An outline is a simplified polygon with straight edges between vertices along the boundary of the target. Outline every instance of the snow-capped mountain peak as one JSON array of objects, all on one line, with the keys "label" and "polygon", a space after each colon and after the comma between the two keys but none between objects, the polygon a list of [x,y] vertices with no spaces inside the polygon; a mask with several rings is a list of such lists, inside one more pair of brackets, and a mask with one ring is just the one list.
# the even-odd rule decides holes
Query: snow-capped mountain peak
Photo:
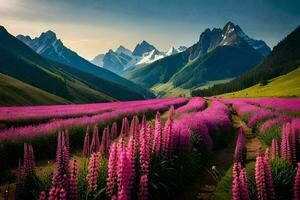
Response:
[{"label": "snow-capped mountain peak", "polygon": [[167,57],[168,56],[179,53],[186,50],[187,48],[188,47],[182,46],[181,46],[177,48],[176,48],[172,46],[166,53]]},{"label": "snow-capped mountain peak", "polygon": [[152,51],[144,53],[142,57],[138,63],[137,61],[138,66],[139,64],[143,64],[147,63],[145,64],[151,63],[164,57],[165,57],[165,54],[162,53],[155,49],[152,50]]},{"label": "snow-capped mountain peak", "polygon": [[192,54],[190,56],[190,60],[192,60],[211,51],[213,51],[216,47],[221,46],[230,46],[243,44],[247,45],[247,44],[264,56],[268,55],[270,51],[270,48],[263,41],[259,40],[255,40],[246,35],[239,26],[231,22],[229,22],[221,29],[222,28],[206,29],[200,36],[200,38],[197,45],[193,50]]},{"label": "snow-capped mountain peak", "polygon": [[[102,61],[103,64],[101,66],[112,71],[116,73],[121,73],[121,72],[137,65],[148,64],[163,58],[183,51],[187,49],[185,46],[181,46],[177,48],[173,47],[171,47],[169,51],[165,53],[166,52],[161,52],[155,48],[155,47],[144,40],[141,43],[137,44],[133,52],[121,45],[114,51],[110,50],[103,56]],[[95,63],[96,56],[91,62]],[[97,64],[101,61],[97,60]],[[96,65],[100,66],[99,64]]]}]

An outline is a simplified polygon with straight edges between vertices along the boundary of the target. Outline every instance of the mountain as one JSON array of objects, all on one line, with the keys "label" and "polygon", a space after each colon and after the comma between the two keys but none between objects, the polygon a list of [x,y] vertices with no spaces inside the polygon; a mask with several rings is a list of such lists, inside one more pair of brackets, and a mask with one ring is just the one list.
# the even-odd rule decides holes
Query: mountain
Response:
[{"label": "mountain", "polygon": [[166,56],[170,56],[181,52],[186,50],[188,48],[184,46],[181,46],[177,48],[173,47],[172,47],[166,52]]},{"label": "mountain", "polygon": [[[172,47],[168,52],[161,52],[158,50],[152,45],[145,41],[143,41],[135,47],[134,51],[127,49],[121,45],[114,51],[110,49],[103,57],[102,62],[102,67],[109,70],[113,72],[121,75],[126,71],[136,66],[146,65],[153,62],[168,56],[184,51],[187,47],[181,46],[177,48]],[[133,52],[140,52],[140,53],[136,53],[134,54]],[[139,54],[142,52],[143,54],[141,55]]]},{"label": "mountain", "polygon": [[72,102],[47,92],[40,89],[32,86],[16,79],[1,73],[0,74],[0,105],[3,106],[11,106],[38,105],[61,104],[67,104]]},{"label": "mountain", "polygon": [[156,49],[154,49],[149,52],[145,52],[142,57],[136,64],[136,65],[145,64],[151,63],[155,61],[163,58],[164,56],[165,58],[165,54],[164,54],[160,52]]},{"label": "mountain", "polygon": [[164,58],[145,66],[131,70],[124,74],[125,77],[145,87],[150,88],[157,84],[166,84],[171,85],[175,88],[189,89],[198,87],[210,81],[226,79],[235,77],[250,69],[262,61],[269,48],[264,42],[252,39],[244,33],[240,27],[229,21],[223,28],[206,29],[200,36],[199,41],[184,51]]},{"label": "mountain", "polygon": [[8,33],[4,27],[0,26],[0,73],[7,75],[35,87],[74,103],[82,103],[97,102],[121,100],[126,100],[143,99],[144,96],[125,86],[103,79],[91,74],[87,73],[66,65],[53,61],[47,59],[38,54],[25,44]]},{"label": "mountain", "polygon": [[138,93],[146,98],[153,98],[154,96],[150,91],[137,85],[130,81],[121,77],[114,73],[106,69],[98,67],[81,57],[75,52],[64,46],[61,40],[57,38],[56,34],[52,31],[48,31],[43,33],[38,37],[32,39],[28,36],[18,35],[17,38],[26,44],[43,57],[62,64],[67,65],[78,70],[91,74],[105,80],[116,83],[116,84],[123,85]]},{"label": "mountain", "polygon": [[153,50],[157,50],[154,46],[145,41],[140,42],[142,43],[137,44],[134,50],[133,51],[132,55],[137,56],[142,56],[144,53],[149,52]]},{"label": "mountain", "polygon": [[300,66],[300,26],[299,26],[285,38],[275,46],[270,54],[262,62],[252,69],[241,75],[235,79],[225,84],[219,84],[212,87],[208,89],[202,90],[197,90],[193,91],[192,95],[210,96],[225,93],[238,91],[249,87],[259,83],[263,85],[267,84],[268,80],[272,79],[290,72]]},{"label": "mountain", "polygon": [[90,62],[95,65],[101,67],[103,67],[103,59],[105,54],[100,54],[96,56],[95,56]]},{"label": "mountain", "polygon": [[135,57],[136,56],[133,56],[131,51],[122,46],[119,46],[116,51],[111,50],[111,49],[104,55],[103,60],[103,67],[117,74],[128,68],[129,63],[131,63],[134,65],[137,61]]}]

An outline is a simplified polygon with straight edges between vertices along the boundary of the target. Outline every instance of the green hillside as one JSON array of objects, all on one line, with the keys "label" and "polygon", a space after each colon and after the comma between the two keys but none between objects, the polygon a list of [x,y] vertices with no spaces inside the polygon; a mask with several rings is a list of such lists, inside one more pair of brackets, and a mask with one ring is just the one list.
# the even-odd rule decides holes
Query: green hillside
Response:
[{"label": "green hillside", "polygon": [[300,64],[300,26],[299,26],[291,33],[274,47],[272,51],[263,62],[258,65],[254,68],[243,74],[237,78],[228,83],[216,85],[208,89],[201,90],[197,90],[193,91],[192,96],[211,96],[231,92],[239,91],[259,83],[268,80],[272,79],[278,76],[283,75],[297,68]]},{"label": "green hillside", "polygon": [[0,105],[4,106],[21,105],[33,105],[40,104],[38,105],[57,104],[66,104],[70,103],[70,102],[62,98],[49,93],[32,86],[13,78],[6,75],[0,73]]},{"label": "green hillside", "polygon": [[300,97],[300,67],[288,73],[289,74],[282,75],[276,78],[269,80],[267,84],[263,85],[257,84],[253,86],[243,90],[236,92],[228,93],[220,95],[217,96],[220,97],[232,98],[245,97]]}]

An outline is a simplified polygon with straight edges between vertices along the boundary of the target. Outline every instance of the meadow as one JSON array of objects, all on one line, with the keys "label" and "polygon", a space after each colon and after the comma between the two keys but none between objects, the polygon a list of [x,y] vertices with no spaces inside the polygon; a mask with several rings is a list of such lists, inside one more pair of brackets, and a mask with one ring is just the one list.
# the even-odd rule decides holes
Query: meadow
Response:
[{"label": "meadow", "polygon": [[300,199],[300,98],[251,98],[235,99],[194,97],[190,99],[184,98],[174,98],[121,102],[69,105],[10,107],[0,107],[0,166],[1,172],[0,185],[0,199],[62,199],[146,199],[228,199],[241,200],[256,199],[260,200],[277,199]]}]

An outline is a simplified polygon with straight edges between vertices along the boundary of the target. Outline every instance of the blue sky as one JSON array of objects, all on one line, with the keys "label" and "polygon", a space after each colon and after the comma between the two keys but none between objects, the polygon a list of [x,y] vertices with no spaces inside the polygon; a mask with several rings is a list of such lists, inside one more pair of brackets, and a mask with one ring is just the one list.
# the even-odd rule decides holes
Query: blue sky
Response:
[{"label": "blue sky", "polygon": [[132,50],[136,44],[142,40],[146,40],[155,45],[158,49],[166,51],[172,46],[184,45],[189,46],[195,43],[198,39],[201,32],[207,28],[222,27],[229,21],[236,23],[243,29],[246,34],[256,39],[263,39],[268,45],[272,47],[285,36],[300,24],[300,1],[294,0],[289,1],[277,0],[188,0],[77,0],[0,0],[0,24],[5,26],[13,35],[22,34],[29,35],[33,37],[38,35],[42,32],[50,29],[56,32],[59,38],[70,48],[76,51],[81,55],[89,59],[99,53],[103,53],[111,49],[116,49],[120,44]]}]

